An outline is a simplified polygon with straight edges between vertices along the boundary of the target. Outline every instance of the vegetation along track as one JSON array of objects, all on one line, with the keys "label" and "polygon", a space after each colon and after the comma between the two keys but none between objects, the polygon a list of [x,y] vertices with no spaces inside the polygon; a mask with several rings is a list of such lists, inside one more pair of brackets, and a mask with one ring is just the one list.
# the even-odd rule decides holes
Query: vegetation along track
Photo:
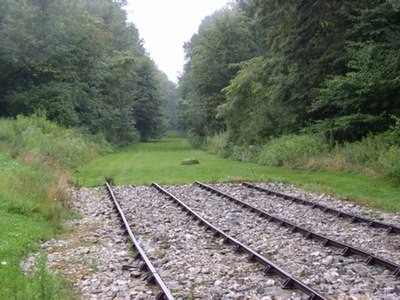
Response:
[{"label": "vegetation along track", "polygon": [[[244,204],[236,205],[227,197],[222,195],[215,191],[210,192],[196,185],[168,188],[200,215],[214,223],[239,241],[247,244],[286,269],[312,287],[320,291],[328,297],[344,299],[351,296],[364,299],[396,299],[400,296],[399,283],[399,265],[391,260],[377,256],[369,252],[356,247],[313,232],[307,232],[301,227],[275,217],[262,215],[255,207],[246,208]],[[359,228],[352,230],[357,224],[344,223],[349,226],[348,230],[354,238],[350,241],[359,240],[364,244],[362,240],[366,239],[367,250],[385,248],[386,250],[380,252],[389,254],[392,259],[398,260],[398,252],[391,252],[390,242],[382,242],[383,239],[396,238],[396,236],[387,236],[384,231],[376,233],[385,236],[378,239],[370,239],[368,235],[359,235]],[[321,231],[326,228],[321,224],[321,219],[309,217],[310,222],[314,222],[313,228],[321,227]],[[295,223],[302,219],[301,214],[297,213],[291,215],[287,213],[286,217]],[[218,185],[228,190],[244,188],[236,185]],[[339,251],[335,251],[335,247],[339,247]]]},{"label": "vegetation along track", "polygon": [[[115,187],[112,193],[120,201],[119,210],[124,211],[126,217],[124,223],[129,224],[132,230],[128,230],[129,234],[135,233],[135,239],[147,254],[148,260],[153,262],[154,268],[150,270],[150,275],[159,274],[175,298],[181,299],[272,299],[269,295],[274,295],[275,299],[326,299],[326,298],[255,251],[219,230],[206,220],[197,215],[188,207],[158,185],[153,184],[153,188],[145,187]],[[158,297],[163,298],[166,293],[162,291]],[[280,286],[278,277],[284,279]]]}]

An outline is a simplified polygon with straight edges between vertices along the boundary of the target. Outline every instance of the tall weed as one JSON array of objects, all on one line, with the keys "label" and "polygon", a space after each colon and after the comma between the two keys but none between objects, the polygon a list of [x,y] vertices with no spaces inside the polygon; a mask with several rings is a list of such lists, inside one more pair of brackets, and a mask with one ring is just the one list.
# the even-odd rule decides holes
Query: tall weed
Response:
[{"label": "tall weed", "polygon": [[374,169],[377,173],[382,172],[388,177],[394,179],[395,182],[400,183],[400,120],[396,119],[396,124],[389,131],[375,135],[369,135],[360,141],[338,147],[337,147],[336,152],[343,155],[350,169],[370,168]]},{"label": "tall weed", "polygon": [[222,133],[218,133],[211,137],[208,137],[206,142],[207,152],[227,158],[228,154],[228,136],[226,132],[220,132]]},{"label": "tall weed", "polygon": [[230,156],[232,159],[247,162],[257,163],[259,159],[260,153],[262,149],[262,147],[258,145],[236,145],[231,148],[230,152]]},{"label": "tall weed", "polygon": [[[3,266],[4,270],[0,270],[0,278],[2,281],[0,285],[0,299],[47,300],[78,299],[77,295],[74,291],[70,289],[71,284],[62,278],[50,273],[47,268],[47,255],[41,251],[35,260],[35,265],[31,273],[22,277],[21,270],[18,266]],[[67,292],[66,286],[69,287]]]},{"label": "tall weed", "polygon": [[194,133],[190,132],[189,132],[187,136],[188,139],[191,145],[195,148],[201,148],[203,147],[206,140],[206,138],[202,136],[200,136]]},{"label": "tall weed", "polygon": [[328,144],[324,139],[316,135],[288,135],[273,139],[266,143],[260,154],[259,163],[264,165],[281,167],[307,169],[324,169],[336,171],[354,171],[382,176],[383,175],[393,179],[396,183],[400,183],[400,120],[396,119],[396,125],[386,132],[374,135],[370,135],[359,141],[351,143],[339,144],[332,148]]},{"label": "tall weed", "polygon": [[315,135],[286,135],[269,141],[265,144],[260,154],[259,163],[264,165],[281,167],[296,168],[305,168],[310,159],[326,154],[329,148],[328,145],[323,138]]},{"label": "tall weed", "polygon": [[379,162],[386,173],[388,177],[392,178],[395,182],[395,183],[400,184],[400,147],[398,146],[393,146],[386,152],[381,154],[380,159],[379,157]]},{"label": "tall weed", "polygon": [[101,142],[101,137],[95,141],[79,132],[73,129],[68,129],[60,127],[53,123],[46,120],[44,116],[39,115],[35,115],[30,117],[18,116],[16,120],[0,120],[0,151],[9,153],[14,158],[26,157],[25,159],[31,158],[33,163],[37,162],[41,166],[45,161],[51,165],[57,164],[64,169],[72,170],[76,168],[103,152],[110,150],[106,142]]},{"label": "tall weed", "polygon": [[337,147],[337,151],[343,154],[346,160],[349,164],[375,167],[379,167],[379,160],[382,154],[387,151],[390,147],[389,141],[385,135],[381,134],[382,135],[375,135],[369,136],[360,141],[352,143],[347,143],[342,146]]},{"label": "tall weed", "polygon": [[68,175],[99,154],[111,150],[101,136],[91,137],[75,130],[62,128],[53,123],[46,120],[44,116],[35,115],[30,117],[19,116],[16,120],[0,119],[0,187],[0,262],[0,299],[71,299],[60,293],[60,281],[46,271],[44,258],[40,260],[35,273],[28,277],[24,276],[19,267],[19,263],[27,253],[37,250],[39,241],[48,239],[62,228],[61,222],[68,213],[64,205],[67,199],[65,192],[68,185]]}]

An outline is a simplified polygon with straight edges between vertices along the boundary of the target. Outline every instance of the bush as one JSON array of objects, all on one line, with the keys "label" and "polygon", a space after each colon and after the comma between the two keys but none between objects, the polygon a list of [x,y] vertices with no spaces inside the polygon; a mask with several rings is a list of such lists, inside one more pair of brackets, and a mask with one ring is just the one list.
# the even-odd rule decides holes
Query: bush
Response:
[{"label": "bush", "polygon": [[305,168],[310,159],[316,157],[320,156],[327,152],[329,148],[328,145],[324,139],[315,135],[288,135],[273,139],[265,144],[260,154],[259,163],[264,165],[281,167],[280,166],[292,168]]},{"label": "bush", "polygon": [[[2,178],[4,185],[0,185],[0,188],[19,195],[16,199],[26,199],[21,202],[9,203],[10,207],[16,210],[26,210],[29,206],[34,206],[37,213],[43,217],[54,222],[55,227],[59,227],[58,223],[61,216],[60,205],[65,200],[65,191],[68,185],[68,173],[78,169],[82,165],[101,153],[109,150],[108,144],[98,136],[91,139],[76,130],[62,128],[47,120],[41,115],[36,115],[29,117],[19,116],[14,120],[0,119],[0,153],[8,166],[15,165],[8,169],[7,176]],[[99,142],[94,142],[95,138]],[[6,160],[6,156],[11,157]]]},{"label": "bush", "polygon": [[211,137],[208,137],[206,142],[207,152],[218,155],[225,158],[229,156],[227,146],[228,148],[228,138],[227,133],[218,133]]},{"label": "bush", "polygon": [[341,146],[337,147],[336,152],[344,157],[349,169],[359,169],[365,167],[374,169],[377,172],[384,173],[388,177],[399,181],[400,175],[400,128],[400,121],[396,118],[396,125],[391,127],[390,130],[380,134],[374,135],[369,135],[360,141],[352,143],[348,143]]},{"label": "bush", "polygon": [[378,135],[372,135],[365,138],[359,141],[352,143],[347,143],[336,150],[343,154],[347,162],[354,165],[361,165],[373,167],[377,167],[379,159],[382,153],[387,151],[390,147],[389,141],[384,134]]},{"label": "bush", "polygon": [[231,151],[230,157],[233,159],[246,162],[251,162],[255,163],[258,162],[260,153],[262,148],[263,147],[261,147],[257,145],[250,145],[246,146],[246,145],[241,146],[239,145],[234,145]]},{"label": "bush", "polygon": [[226,132],[216,134],[212,137],[207,138],[206,146],[209,153],[218,155],[224,158],[228,158],[229,157],[235,160],[250,162],[257,162],[258,160],[261,147],[257,145],[233,145],[229,140],[229,134]]},{"label": "bush", "polygon": [[195,148],[201,148],[203,147],[206,140],[206,138],[202,136],[200,136],[194,133],[188,133],[188,139],[191,145]]},{"label": "bush", "polygon": [[382,154],[379,160],[380,163],[388,177],[392,178],[398,184],[400,184],[400,147],[394,146],[392,146],[387,152]]},{"label": "bush", "polygon": [[[324,139],[317,135],[290,135],[284,136],[270,140],[263,148],[260,155],[259,163],[264,165],[282,167],[312,169],[318,168],[336,171],[341,171],[346,170],[378,175],[385,175],[389,178],[393,178],[396,183],[400,183],[400,120],[396,118],[396,125],[392,126],[390,130],[380,134],[370,135],[359,141],[351,143],[337,144],[332,150]],[[243,147],[233,148],[234,155],[247,155]]]},{"label": "bush", "polygon": [[55,164],[62,168],[71,170],[76,168],[103,152],[110,150],[108,144],[99,136],[90,138],[73,129],[67,129],[60,127],[49,121],[42,115],[35,115],[30,117],[18,116],[16,120],[0,120],[0,151],[8,154],[15,158],[36,161],[41,165],[45,162],[53,166]]}]

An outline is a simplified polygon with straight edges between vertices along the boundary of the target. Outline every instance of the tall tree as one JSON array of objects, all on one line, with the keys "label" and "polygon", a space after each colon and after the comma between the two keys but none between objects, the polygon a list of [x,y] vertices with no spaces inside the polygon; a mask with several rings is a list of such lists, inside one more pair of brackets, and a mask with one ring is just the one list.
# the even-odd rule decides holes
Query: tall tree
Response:
[{"label": "tall tree", "polygon": [[[163,127],[152,123],[163,123],[164,98],[160,92],[161,84],[158,79],[158,71],[145,52],[136,27],[126,22],[126,14],[122,8],[126,1],[98,0],[60,0],[56,1],[44,0],[22,0],[17,2],[7,0],[0,2],[0,107],[2,116],[15,116],[19,114],[30,114],[38,110],[46,111],[49,118],[64,126],[77,126],[82,127],[93,133],[104,132],[110,141],[120,144],[125,144],[136,140],[139,136],[146,138],[156,136]],[[142,112],[143,107],[153,107]]]},{"label": "tall tree", "polygon": [[177,117],[177,101],[176,84],[168,79],[167,75],[161,71],[162,91],[163,95],[166,97],[167,107],[166,107],[168,118],[168,129],[174,130],[178,130],[179,129]]},{"label": "tall tree", "polygon": [[353,26],[346,31],[347,39],[347,52],[349,73],[328,77],[323,85],[318,91],[318,96],[311,110],[318,122],[316,128],[323,131],[333,139],[341,141],[353,141],[361,138],[370,132],[381,132],[387,130],[394,121],[391,115],[400,116],[400,13],[394,4],[389,1],[361,1],[348,3],[346,8],[345,15]]},{"label": "tall tree", "polygon": [[249,20],[240,11],[229,9],[217,12],[211,17],[205,19],[199,29],[199,31],[186,46],[186,55],[189,60],[185,69],[185,73],[182,77],[179,84],[180,112],[180,118],[185,128],[189,129],[193,134],[202,137],[224,129],[224,122],[216,118],[216,108],[220,105],[225,102],[225,97],[221,90],[228,85],[228,84],[238,70],[238,63],[251,57],[256,50],[256,45],[249,27]]}]

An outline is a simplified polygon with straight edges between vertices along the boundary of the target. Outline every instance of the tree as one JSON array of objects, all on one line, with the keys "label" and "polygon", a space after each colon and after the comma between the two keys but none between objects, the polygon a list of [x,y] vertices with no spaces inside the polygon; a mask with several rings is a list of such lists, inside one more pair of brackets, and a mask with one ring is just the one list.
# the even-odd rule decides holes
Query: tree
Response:
[{"label": "tree", "polygon": [[386,130],[394,123],[392,115],[400,116],[400,58],[399,54],[400,40],[400,13],[387,1],[368,1],[368,3],[352,3],[348,5],[346,15],[354,24],[353,28],[347,30],[348,42],[346,49],[349,58],[348,65],[349,70],[346,74],[329,77],[318,91],[318,96],[312,107],[311,111],[319,121],[314,127],[324,132],[333,139],[341,141],[352,141],[360,139],[370,132],[381,132]]},{"label": "tree", "polygon": [[225,128],[223,120],[216,118],[216,108],[225,102],[225,96],[222,92],[223,88],[227,86],[238,70],[238,63],[251,57],[255,51],[256,47],[249,26],[249,21],[239,10],[226,10],[217,12],[210,18],[206,18],[200,27],[199,31],[185,47],[186,55],[189,60],[185,68],[185,72],[180,81],[179,85],[180,121],[186,129],[190,130],[193,135],[204,137]]},{"label": "tree", "polygon": [[164,102],[158,77],[158,71],[146,54],[135,25],[126,23],[126,15],[122,8],[126,1],[96,0],[91,1],[81,0],[22,0],[17,2],[6,0],[0,3],[0,37],[0,115],[12,117],[21,114],[29,115],[38,110],[47,112],[47,117],[65,127],[78,126],[92,133],[103,132],[111,142],[122,145],[137,140],[139,135],[146,139],[157,135],[155,131],[162,130]]},{"label": "tree", "polygon": [[290,132],[295,122],[295,111],[291,110],[290,107],[283,106],[281,102],[276,102],[277,99],[271,94],[274,90],[269,88],[275,84],[273,76],[268,73],[274,63],[272,59],[266,59],[263,57],[255,57],[247,61],[240,63],[241,67],[235,78],[231,80],[230,85],[223,90],[227,98],[226,102],[218,107],[218,117],[223,118],[227,125],[229,142],[236,144],[241,144],[250,145],[264,142],[267,137],[279,135],[286,132]]},{"label": "tree", "polygon": [[165,123],[165,113],[166,99],[162,96],[161,83],[159,75],[156,71],[154,64],[148,57],[142,57],[138,62],[136,73],[138,74],[137,81],[137,88],[134,95],[136,103],[134,114],[137,122],[136,127],[140,134],[142,141],[147,141],[151,138],[155,138],[159,137],[164,133],[166,128]]},{"label": "tree", "polygon": [[178,130],[179,129],[177,117],[177,101],[176,88],[176,84],[170,81],[165,73],[161,72],[162,89],[162,93],[166,98],[167,106],[166,108],[168,116],[168,129],[174,130]]}]

